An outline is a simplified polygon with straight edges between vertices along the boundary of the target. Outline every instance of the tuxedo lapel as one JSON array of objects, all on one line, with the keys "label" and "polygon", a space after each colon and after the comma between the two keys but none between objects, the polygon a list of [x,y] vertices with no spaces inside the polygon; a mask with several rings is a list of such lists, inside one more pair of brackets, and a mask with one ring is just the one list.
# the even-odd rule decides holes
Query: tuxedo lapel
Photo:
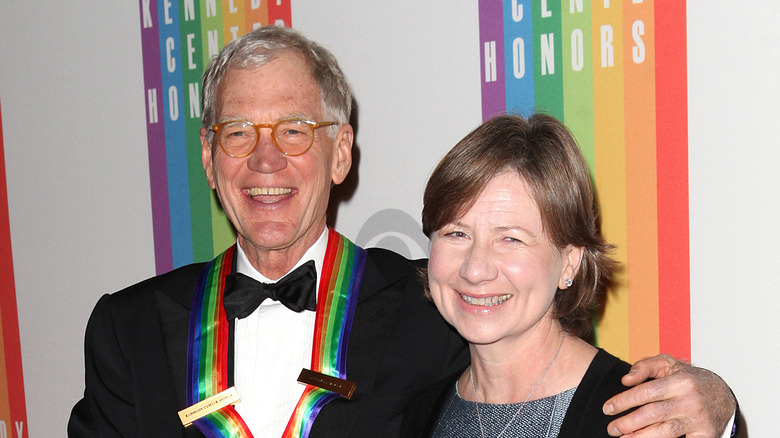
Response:
[{"label": "tuxedo lapel", "polygon": [[200,265],[200,269],[194,270],[191,277],[176,287],[161,289],[156,292],[155,297],[160,315],[162,333],[171,376],[176,395],[177,411],[186,407],[187,354],[189,319],[193,293],[196,286],[198,275],[205,265]]},{"label": "tuxedo lapel", "polygon": [[[169,300],[161,299],[164,295],[159,288],[145,289],[141,287],[124,294],[120,293],[113,296],[112,306],[118,309],[111,313],[115,316],[114,325],[117,336],[121,336],[122,354],[129,360],[128,365],[133,376],[136,405],[135,410],[138,420],[138,436],[182,436],[182,426],[177,414],[178,409],[177,385],[171,373],[171,359],[175,358],[175,354],[170,349],[170,340],[166,333],[166,327],[169,323],[168,312],[159,305]],[[165,278],[179,277],[177,273]]]}]

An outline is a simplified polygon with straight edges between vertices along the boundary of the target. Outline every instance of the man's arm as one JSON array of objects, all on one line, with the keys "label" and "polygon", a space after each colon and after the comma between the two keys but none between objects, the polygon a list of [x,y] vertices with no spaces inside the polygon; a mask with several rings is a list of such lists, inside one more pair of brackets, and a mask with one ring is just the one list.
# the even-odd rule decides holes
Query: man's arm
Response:
[{"label": "man's arm", "polygon": [[[726,383],[718,376],[710,371],[681,362],[667,355],[661,355],[641,360],[634,364],[629,372],[622,380],[623,384],[632,388],[609,399],[604,405],[604,412],[609,415],[615,415],[635,407],[640,407],[633,412],[611,422],[607,428],[610,435],[636,438],[649,437],[678,437],[684,435],[690,438],[711,438],[731,435],[724,432],[737,408],[735,398]],[[646,382],[648,378],[655,379]]]},{"label": "man's arm", "polygon": [[134,408],[132,401],[132,386],[129,380],[129,372],[124,362],[115,333],[109,302],[109,296],[105,295],[98,302],[88,322],[85,339],[85,350],[86,386],[83,398],[73,408],[68,426],[68,434],[69,438],[103,436],[135,436],[137,429]]}]

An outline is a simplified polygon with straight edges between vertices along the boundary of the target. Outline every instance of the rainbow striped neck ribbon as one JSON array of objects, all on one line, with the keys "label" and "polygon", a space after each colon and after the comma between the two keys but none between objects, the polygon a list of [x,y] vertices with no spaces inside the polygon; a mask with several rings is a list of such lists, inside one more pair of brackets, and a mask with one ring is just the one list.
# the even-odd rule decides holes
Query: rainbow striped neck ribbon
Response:
[{"label": "rainbow striped neck ribbon", "polygon": [[[318,291],[315,326],[312,350],[311,370],[334,377],[346,380],[346,364],[347,348],[357,300],[366,262],[366,251],[333,230],[329,229],[328,243],[324,259]],[[282,438],[304,438],[308,437],[315,419],[324,405],[340,396],[334,392],[313,386],[307,385],[283,433]]]},{"label": "rainbow striped neck ribbon", "polygon": [[[210,262],[200,275],[193,298],[193,302],[190,312],[187,359],[187,391],[186,398],[189,407],[227,389],[228,379],[227,358],[229,339],[229,326],[222,302],[224,297],[226,278],[232,273],[236,248],[235,244]],[[208,414],[192,422],[203,434],[210,438],[243,437],[253,437],[252,433],[233,405],[229,405],[217,411]]]},{"label": "rainbow striped neck ribbon", "polygon": [[[318,292],[311,365],[312,370],[346,380],[346,353],[356,304],[366,262],[366,252],[329,227],[328,243],[323,263]],[[201,275],[194,296],[190,314],[187,362],[187,405],[193,405],[227,389],[227,352],[229,340],[229,326],[222,302],[224,296],[226,276],[232,273],[236,246],[234,245],[210,262]],[[307,385],[287,425],[283,437],[308,437],[317,415],[325,404],[340,396],[330,391]],[[233,406],[229,405],[194,421],[194,425],[209,438],[252,437],[252,433]]]}]

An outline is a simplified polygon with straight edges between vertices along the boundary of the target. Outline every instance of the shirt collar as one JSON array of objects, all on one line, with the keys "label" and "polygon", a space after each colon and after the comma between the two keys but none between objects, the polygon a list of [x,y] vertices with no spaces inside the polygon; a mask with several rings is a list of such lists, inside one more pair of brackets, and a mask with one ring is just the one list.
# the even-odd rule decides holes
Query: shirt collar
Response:
[{"label": "shirt collar", "polygon": [[[317,284],[319,284],[320,275],[325,254],[327,248],[328,236],[328,227],[326,227],[316,242],[310,247],[306,251],[301,258],[285,275],[310,260],[314,261],[317,274]],[[274,283],[278,280],[272,280],[266,277],[254,268],[254,267],[249,261],[245,253],[239,243],[237,246],[237,265],[236,272],[241,273],[263,283]]]}]

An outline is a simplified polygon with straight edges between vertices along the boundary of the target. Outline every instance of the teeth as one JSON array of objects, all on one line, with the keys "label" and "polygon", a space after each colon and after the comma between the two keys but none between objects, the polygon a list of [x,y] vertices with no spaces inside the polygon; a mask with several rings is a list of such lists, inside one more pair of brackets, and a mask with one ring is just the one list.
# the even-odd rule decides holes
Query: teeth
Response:
[{"label": "teeth", "polygon": [[460,294],[461,298],[466,302],[472,305],[489,307],[501,304],[511,297],[513,295],[507,294],[498,296],[475,298],[464,294]]},{"label": "teeth", "polygon": [[283,188],[273,187],[269,188],[266,187],[262,188],[251,188],[246,191],[250,196],[269,195],[282,195],[291,193],[292,189],[290,188]]}]

